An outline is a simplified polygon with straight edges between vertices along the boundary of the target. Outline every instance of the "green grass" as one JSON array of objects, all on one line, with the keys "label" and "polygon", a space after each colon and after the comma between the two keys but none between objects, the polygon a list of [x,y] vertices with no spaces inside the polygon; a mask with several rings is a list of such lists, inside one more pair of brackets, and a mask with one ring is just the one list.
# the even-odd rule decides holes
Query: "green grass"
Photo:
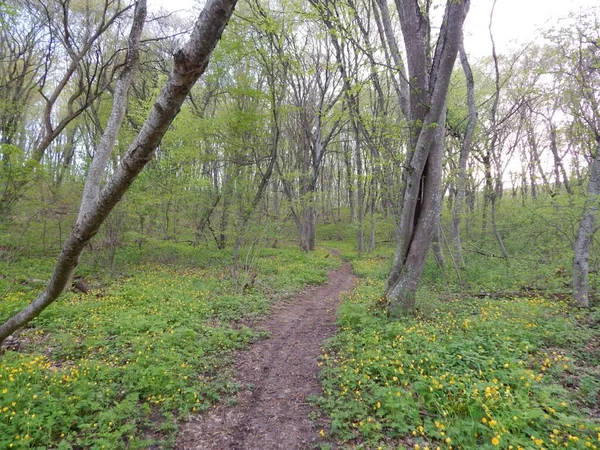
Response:
[{"label": "green grass", "polygon": [[[187,246],[162,243],[154,254],[169,257],[169,264],[160,263],[132,246],[121,250],[118,270],[125,274],[112,280],[104,275],[94,282],[95,289],[86,295],[67,293],[18,335],[15,349],[6,351],[0,359],[0,448],[146,448],[155,443],[164,449],[173,444],[179,418],[190,413],[204,410],[235,391],[229,367],[231,351],[262,337],[247,326],[255,318],[268,312],[273,301],[302,289],[306,284],[324,282],[327,269],[340,264],[336,258],[325,258],[326,251],[303,254],[295,248],[263,249],[245,255],[246,264],[238,270],[232,270],[222,253]],[[0,303],[0,320],[4,320],[32,299],[41,286],[29,280],[48,278],[51,259],[16,259],[4,264],[5,276],[0,287],[6,293]],[[98,262],[89,255],[80,270],[92,279],[100,273],[92,268]],[[255,283],[249,283],[256,272]]]},{"label": "green grass", "polygon": [[[339,313],[340,330],[322,356],[324,396],[319,400],[320,407],[331,417],[331,437],[347,448],[412,448],[416,449],[457,448],[473,449],[600,448],[600,422],[597,410],[600,374],[600,331],[600,309],[587,312],[571,309],[563,302],[547,299],[540,295],[534,297],[494,300],[443,296],[449,301],[440,301],[437,290],[444,290],[432,279],[433,269],[429,264],[424,285],[418,295],[418,315],[398,321],[388,320],[380,303],[388,260],[375,256],[360,257],[350,251],[354,270],[361,278],[358,288],[344,300]],[[485,283],[485,277],[474,280]]]},{"label": "green grass", "polygon": [[[464,448],[469,449],[600,448],[598,413],[600,386],[600,310],[576,311],[547,293],[568,291],[572,255],[569,247],[577,217],[565,197],[523,205],[503,198],[498,223],[512,259],[508,261],[476,252],[499,253],[490,230],[482,230],[479,216],[472,216],[465,243],[466,268],[460,272],[461,287],[448,255],[443,269],[428,258],[418,296],[418,315],[395,322],[387,320],[380,301],[394,246],[392,221],[377,217],[376,252],[362,256],[356,249],[356,226],[331,223],[320,226],[317,235],[324,247],[339,250],[352,264],[360,283],[339,310],[340,331],[326,349],[322,359],[324,396],[317,402],[332,420],[328,434],[344,448]],[[289,297],[309,283],[322,283],[328,270],[341,262],[323,249],[306,256],[294,247],[242,249],[240,262],[233,266],[229,252],[126,234],[116,253],[109,250],[86,252],[77,272],[91,282],[93,291],[87,295],[68,293],[19,334],[14,350],[7,351],[0,359],[0,448],[146,448],[154,444],[166,449],[173,444],[178,421],[190,413],[205,410],[235,392],[230,365],[232,351],[263,337],[251,329],[254,319],[268,312],[274,300]],[[8,248],[0,257],[0,320],[5,320],[41,291],[54,263],[41,248],[22,252],[9,235],[0,236],[0,243]],[[494,300],[470,298],[468,293],[505,292],[516,298]],[[517,294],[522,288],[539,289],[539,294],[525,299]],[[600,280],[593,273],[590,286],[597,290]],[[592,251],[592,267],[598,266],[597,252]]]}]

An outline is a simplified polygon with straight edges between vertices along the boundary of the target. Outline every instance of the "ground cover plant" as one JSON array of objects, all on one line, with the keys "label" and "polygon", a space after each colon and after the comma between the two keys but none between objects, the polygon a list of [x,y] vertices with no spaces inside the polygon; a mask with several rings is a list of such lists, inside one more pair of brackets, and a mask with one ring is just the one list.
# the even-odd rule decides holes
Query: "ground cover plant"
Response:
[{"label": "ground cover plant", "polygon": [[[234,350],[262,337],[252,326],[274,301],[325,279],[326,270],[340,263],[332,249],[340,251],[362,280],[339,311],[340,332],[323,355],[325,397],[320,402],[333,421],[322,433],[348,447],[539,448],[598,447],[598,334],[600,165],[600,15],[583,0],[551,2],[531,15],[522,1],[520,18],[553,17],[552,25],[534,32],[536,41],[507,47],[501,32],[515,29],[512,14],[499,13],[495,3],[465,0],[328,1],[262,0],[205,0],[204,11],[167,11],[180,3],[137,0],[0,0],[0,444],[0,448],[169,448],[180,418],[223,401],[233,403],[229,360]],[[312,343],[332,334],[333,308],[303,308],[300,300],[289,324],[313,325],[326,333],[309,333]],[[288,362],[299,348],[284,341],[276,360]],[[331,300],[353,278],[344,264],[344,283],[331,283]],[[80,293],[69,292],[73,265]],[[226,436],[248,446],[244,435]],[[583,310],[567,307],[570,298]]]},{"label": "ground cover plant", "polygon": [[[223,253],[177,244],[162,243],[162,255],[170,255],[170,264],[143,259],[144,253],[134,247],[123,249],[121,268],[127,274],[114,280],[105,279],[87,294],[68,293],[10,342],[0,364],[0,448],[147,448],[153,444],[165,449],[173,444],[177,419],[190,413],[203,411],[235,390],[228,367],[231,351],[262,337],[249,327],[257,316],[266,313],[274,300],[284,298],[310,284],[323,282],[328,269],[340,263],[323,250],[306,255],[295,248],[265,249],[254,252],[246,265],[235,272]],[[46,260],[17,259],[3,265],[1,317],[6,318],[25,303],[39,286],[27,280],[43,278]],[[95,274],[89,266],[84,265],[81,272]],[[141,265],[128,265],[134,260]]]},{"label": "ground cover plant", "polygon": [[[325,350],[322,358],[324,395],[318,402],[331,419],[331,438],[346,448],[408,448],[412,449],[461,448],[473,449],[600,448],[600,418],[597,407],[600,389],[600,330],[600,310],[597,306],[589,311],[570,308],[564,298],[541,293],[505,298],[476,297],[465,295],[440,295],[440,289],[426,273],[425,279],[429,281],[420,292],[417,315],[390,322],[384,312],[381,296],[385,275],[381,256],[360,257],[354,252],[348,252],[356,272],[361,278],[358,289],[346,298],[339,312],[340,331]],[[435,272],[431,266],[427,268],[431,276]],[[488,276],[479,281],[489,282]]]}]

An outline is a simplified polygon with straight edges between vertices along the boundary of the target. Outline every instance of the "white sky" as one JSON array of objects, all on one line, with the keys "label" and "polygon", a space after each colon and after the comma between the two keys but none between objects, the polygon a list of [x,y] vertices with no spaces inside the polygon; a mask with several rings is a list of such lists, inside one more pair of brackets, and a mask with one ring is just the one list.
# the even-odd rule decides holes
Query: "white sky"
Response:
[{"label": "white sky", "polygon": [[[494,38],[496,42],[497,52],[503,53],[511,49],[519,48],[520,44],[532,42],[537,38],[537,30],[555,25],[559,19],[568,15],[570,11],[577,12],[594,7],[600,9],[598,0],[497,0],[493,23]],[[465,23],[465,47],[468,53],[476,57],[491,55],[491,46],[488,27],[493,0],[471,0],[471,7]],[[197,7],[192,11],[198,0],[149,0],[150,8],[162,7],[171,10],[189,10],[191,14],[197,14]]]},{"label": "white sky", "polygon": [[[528,43],[539,39],[537,29],[545,29],[557,24],[558,19],[568,16],[571,11],[576,13],[593,7],[600,8],[598,0],[497,0],[493,21],[493,31],[497,49],[500,53],[519,46],[519,44]],[[491,9],[493,4],[493,0],[471,0],[471,7],[465,23],[465,48],[467,52],[475,56],[482,56],[491,55],[491,44],[488,28]]]}]

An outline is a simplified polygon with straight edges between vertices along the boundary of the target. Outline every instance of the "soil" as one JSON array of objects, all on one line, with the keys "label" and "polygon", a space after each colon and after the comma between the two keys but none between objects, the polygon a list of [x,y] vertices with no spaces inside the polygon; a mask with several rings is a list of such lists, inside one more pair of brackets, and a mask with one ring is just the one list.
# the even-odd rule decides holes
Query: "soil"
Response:
[{"label": "soil", "polygon": [[193,416],[181,426],[175,448],[181,450],[233,450],[310,449],[322,441],[320,424],[310,419],[317,415],[308,400],[310,396],[318,395],[322,392],[318,378],[319,368],[317,364],[323,341],[333,336],[335,329],[335,311],[342,292],[353,288],[354,280],[349,265],[345,264],[342,268],[329,273],[328,280],[324,285],[309,288],[290,301],[277,306],[272,314],[259,323],[257,329],[270,332],[270,338],[253,344],[249,349],[237,354],[235,366],[236,380],[242,387],[230,407],[222,404],[203,414]]}]

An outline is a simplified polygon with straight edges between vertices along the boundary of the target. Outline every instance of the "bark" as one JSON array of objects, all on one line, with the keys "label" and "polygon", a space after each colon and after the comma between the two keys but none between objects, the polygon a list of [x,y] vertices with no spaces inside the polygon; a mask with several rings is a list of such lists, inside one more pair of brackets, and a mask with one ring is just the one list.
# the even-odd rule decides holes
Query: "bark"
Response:
[{"label": "bark", "polygon": [[556,127],[551,123],[549,124],[550,130],[550,146],[553,156],[554,160],[554,164],[555,180],[557,189],[560,189],[561,185],[561,174],[562,176],[562,181],[568,194],[572,195],[573,194],[567,174],[561,157],[558,151],[557,140],[557,136]]},{"label": "bark", "polygon": [[389,305],[388,313],[393,318],[414,310],[416,290],[423,271],[425,259],[431,245],[434,230],[438,225],[441,206],[443,135],[437,127],[443,128],[449,82],[461,39],[462,28],[469,6],[469,0],[447,2],[443,21],[433,59],[428,56],[428,20],[423,15],[417,1],[407,0],[397,0],[397,5],[404,37],[411,85],[410,98],[411,122],[413,130],[405,168],[403,172],[404,182],[401,214],[397,245],[385,292]]},{"label": "bark", "polygon": [[[365,20],[353,0],[348,0],[353,19],[357,25],[363,38],[362,42],[358,43],[356,38],[342,39],[338,36],[351,35],[339,22],[333,18],[335,8],[333,2],[310,0],[317,9],[330,34],[330,39],[334,49],[343,83],[345,102],[348,108],[355,139],[356,178],[357,182],[356,189],[353,182],[350,153],[344,153],[348,183],[351,220],[358,218],[357,239],[359,251],[364,251],[364,220],[366,183],[362,182],[363,160],[360,146],[364,142],[368,148],[373,161],[372,176],[372,185],[382,178],[379,148],[385,145],[385,138],[376,127],[369,128],[359,107],[360,94],[356,93],[356,87],[362,83],[357,77],[358,69],[350,65],[345,55],[362,53],[368,58],[371,70],[370,76],[376,95],[373,112],[375,116],[385,115],[386,99],[378,71],[379,67],[374,58],[375,52],[370,42],[370,34],[365,22],[370,21],[368,16]],[[392,82],[397,94],[399,104],[404,114],[408,115],[408,84],[404,70],[404,65],[400,56],[395,40],[389,40],[396,65],[395,70],[399,72],[400,81],[392,74]],[[391,31],[391,24],[386,4],[379,6],[373,1],[373,16],[377,24],[380,37],[385,46],[386,39],[383,22],[385,21],[387,29]],[[393,184],[388,177],[384,193],[384,201],[391,205],[391,191]],[[369,248],[374,248],[374,204],[371,206],[371,234]],[[357,192],[357,206],[355,209],[353,191]],[[390,53],[384,48],[388,62]],[[344,44],[350,44],[354,48],[346,48]],[[377,12],[382,9],[381,15]]]},{"label": "bark", "polygon": [[[375,215],[376,205],[378,197],[378,178],[374,173],[370,180],[369,187],[369,205],[370,227],[368,247],[368,253],[372,253],[375,248]],[[379,164],[376,161],[375,164]]]},{"label": "bark", "polygon": [[540,176],[547,191],[551,191],[550,184],[541,164],[537,137],[533,125],[528,122],[526,130],[530,153],[530,164],[529,164],[531,188],[532,198],[537,198],[537,194],[536,171],[539,171]]},{"label": "bark", "polygon": [[[389,302],[389,315],[396,318],[413,312],[415,307],[416,293],[424,267],[426,256],[431,245],[435,229],[439,224],[439,218],[441,210],[442,168],[443,141],[437,140],[431,144],[427,165],[423,171],[428,183],[423,183],[422,200],[419,205],[420,210],[417,223],[415,224],[410,243],[401,266],[397,266],[398,246],[386,288],[386,296]],[[406,217],[404,211],[407,206],[406,202],[401,219]],[[445,120],[445,111],[440,118]]]},{"label": "bark", "polygon": [[57,169],[57,173],[55,179],[55,186],[59,187],[62,183],[65,176],[68,172],[71,166],[71,164],[75,155],[76,147],[76,141],[75,137],[77,130],[76,126],[67,130],[66,143],[66,147],[63,151],[61,157],[61,163]]},{"label": "bark", "polygon": [[510,259],[506,249],[501,235],[497,227],[496,215],[497,205],[496,207],[497,201],[497,196],[495,192],[491,198],[491,220],[492,230],[499,247],[504,259],[506,260]]},{"label": "bark", "polygon": [[[389,52],[395,65],[395,69],[398,73],[398,80],[393,76],[393,82],[394,88],[398,97],[398,101],[404,116],[408,121],[411,116],[410,103],[409,84],[404,63],[394,34],[387,2],[387,0],[374,0],[379,8],[374,8],[375,14],[374,14],[380,37],[384,47],[389,48]],[[377,14],[378,9],[380,14]]]},{"label": "bark", "polygon": [[[494,157],[499,136],[497,113],[501,89],[500,82],[500,76],[498,59],[496,51],[495,43],[492,32],[492,22],[496,1],[494,2],[490,16],[489,30],[492,47],[492,54],[495,72],[495,93],[490,115],[491,115],[491,140],[486,159],[486,191],[489,193],[487,197],[491,204],[491,218],[493,234],[497,241],[504,258],[508,260],[508,255],[496,223],[496,202],[498,195],[499,189],[493,186],[493,181],[491,171],[491,164]],[[497,185],[501,186],[501,180],[497,177]],[[496,176],[501,177],[500,172]]]},{"label": "bark", "polygon": [[302,221],[300,233],[300,248],[305,252],[313,251],[315,249],[316,239],[316,211],[311,199],[309,204],[303,208],[302,215]]},{"label": "bark", "polygon": [[445,265],[445,257],[443,252],[441,234],[442,230],[441,229],[441,215],[438,219],[438,225],[434,228],[431,249],[432,247],[432,252],[435,260],[440,269]]},{"label": "bark", "polygon": [[224,175],[223,184],[221,188],[222,195],[221,206],[222,204],[221,215],[219,222],[219,234],[215,237],[217,248],[220,250],[225,250],[227,243],[227,229],[229,221],[229,210],[233,193],[234,181],[239,176],[239,169],[233,176],[231,173],[226,163],[223,168]]},{"label": "bark", "polygon": [[140,41],[147,13],[146,0],[138,0],[135,9],[133,22],[129,38],[126,64],[117,81],[114,89],[112,109],[99,144],[89,168],[82,196],[81,205],[78,217],[78,223],[93,209],[100,193],[101,185],[109,158],[114,148],[118,133],[120,129],[126,112],[128,92],[138,68],[139,59]]},{"label": "bark", "polygon": [[477,114],[475,102],[474,81],[472,72],[462,41],[459,48],[462,67],[465,75],[467,88],[468,120],[466,131],[462,144],[459,159],[458,170],[456,184],[456,192],[452,214],[452,238],[454,246],[456,263],[462,268],[464,268],[464,259],[462,250],[461,231],[461,221],[463,213],[466,193],[467,173],[467,167],[473,135],[477,119]]},{"label": "bark", "polygon": [[202,214],[196,224],[194,244],[197,245],[202,237],[206,229],[210,224],[210,218],[220,202],[221,198],[221,193],[218,191],[212,194],[212,201],[203,209]]},{"label": "bark", "polygon": [[[141,36],[146,18],[147,12],[146,0],[139,0],[136,5],[133,22],[129,37],[127,59],[123,70],[117,80],[113,97],[113,104],[107,123],[89,169],[84,188],[79,212],[77,220],[76,227],[80,227],[85,217],[91,213],[98,199],[102,182],[108,161],[116,143],[117,136],[122,124],[126,109],[128,92],[138,67]],[[66,283],[65,290],[70,288],[74,274],[76,263]]]},{"label": "bark", "polygon": [[300,154],[301,164],[300,184],[299,189],[299,197],[301,208],[300,216],[301,222],[299,232],[300,236],[300,240],[299,244],[302,251],[307,252],[314,250],[316,237],[315,220],[316,220],[314,207],[315,187],[312,182],[313,166],[312,159],[314,155],[310,149],[310,131],[308,127],[307,121],[303,121],[304,124],[298,150]]},{"label": "bark", "polygon": [[363,166],[360,142],[357,130],[356,128],[355,139],[355,146],[356,168],[357,196],[357,239],[358,251],[362,253],[364,250],[364,200],[363,177]]},{"label": "bark", "polygon": [[349,222],[352,224],[356,216],[355,199],[354,190],[354,182],[351,153],[349,143],[343,143],[344,150],[343,152],[345,168],[347,190],[347,194],[350,212]]},{"label": "bark", "polygon": [[528,165],[530,186],[531,194],[532,199],[537,199],[536,167],[537,165],[536,161],[537,153],[537,142],[533,133],[533,131],[530,126],[528,129],[528,134],[529,148],[530,152]]},{"label": "bark", "polygon": [[0,326],[0,344],[11,334],[37,316],[60,296],[85,246],[94,235],[127,190],[136,177],[153,156],[156,149],[194,84],[204,72],[208,64],[210,55],[217,43],[235,7],[236,0],[208,0],[195,25],[189,40],[174,56],[174,66],[166,84],[160,93],[154,106],[143,126],[130,145],[114,175],[102,190],[94,207],[79,220],[63,246],[50,281],[43,292],[28,306]]},{"label": "bark", "polygon": [[592,163],[590,170],[590,178],[587,191],[587,196],[583,213],[583,217],[580,223],[576,240],[574,244],[573,283],[573,301],[580,307],[589,307],[589,286],[588,282],[589,268],[589,258],[590,248],[596,229],[596,225],[598,213],[600,206],[600,142],[596,150],[596,155]]}]

